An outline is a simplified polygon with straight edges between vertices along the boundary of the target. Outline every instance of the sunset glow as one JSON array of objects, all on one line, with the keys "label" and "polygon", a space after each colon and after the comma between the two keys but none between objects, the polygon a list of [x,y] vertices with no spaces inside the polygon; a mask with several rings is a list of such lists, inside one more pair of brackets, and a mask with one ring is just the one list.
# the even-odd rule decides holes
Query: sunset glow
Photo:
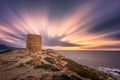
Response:
[{"label": "sunset glow", "polygon": [[[7,1],[1,1],[0,5],[1,5],[4,10],[0,9],[0,41],[1,45],[3,43],[10,46],[24,48],[25,46],[25,36],[30,33],[31,34],[37,34],[42,35],[43,41],[43,48],[49,48],[61,50],[120,50],[120,47],[117,45],[120,45],[120,39],[117,39],[111,36],[113,36],[119,34],[120,34],[120,27],[115,27],[120,25],[116,25],[117,23],[113,25],[109,25],[110,22],[110,24],[112,23],[108,20],[115,18],[117,14],[120,7],[120,6],[116,0],[110,8],[110,4],[112,3],[108,2],[106,6],[106,1],[102,0],[97,1],[93,0],[92,2],[88,1],[81,3],[82,2],[75,0],[80,4],[77,4],[73,6],[68,10],[66,12],[58,10],[55,10],[55,8],[51,8],[52,3],[48,2],[34,5],[38,2],[33,3],[29,2],[30,3],[23,2],[19,0],[18,2],[12,2],[5,0]],[[102,27],[104,27],[102,31],[101,28],[97,30],[96,27],[100,27],[97,25],[99,25]],[[109,24],[104,26],[100,24]],[[90,29],[93,29],[95,26],[95,31]],[[100,5],[104,6],[100,8]],[[68,3],[64,4],[62,5],[68,5],[66,4]],[[31,6],[33,7],[31,9],[30,5]],[[46,5],[41,5],[44,4]],[[55,4],[54,7],[56,6]],[[106,22],[108,23],[103,23]],[[113,28],[110,27],[112,26]]]}]

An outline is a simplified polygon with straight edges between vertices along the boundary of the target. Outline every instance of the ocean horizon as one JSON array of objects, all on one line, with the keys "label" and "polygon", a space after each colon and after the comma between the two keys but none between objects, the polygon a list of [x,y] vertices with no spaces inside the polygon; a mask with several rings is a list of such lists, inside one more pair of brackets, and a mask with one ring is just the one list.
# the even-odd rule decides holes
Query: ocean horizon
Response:
[{"label": "ocean horizon", "polygon": [[115,68],[119,68],[120,70],[120,62],[118,62],[120,57],[119,58],[120,54],[120,51],[88,51],[74,50],[57,50],[57,52],[58,52],[62,55],[68,58],[73,60],[78,63],[81,64],[94,68],[96,68],[100,66],[108,67]]},{"label": "ocean horizon", "polygon": [[91,68],[93,68],[97,70],[99,70],[112,75],[115,77],[119,78],[120,80],[120,61],[119,63],[120,55],[120,51],[89,51],[73,50],[60,50],[56,51],[58,52],[62,55],[78,63],[79,64],[87,66]]}]

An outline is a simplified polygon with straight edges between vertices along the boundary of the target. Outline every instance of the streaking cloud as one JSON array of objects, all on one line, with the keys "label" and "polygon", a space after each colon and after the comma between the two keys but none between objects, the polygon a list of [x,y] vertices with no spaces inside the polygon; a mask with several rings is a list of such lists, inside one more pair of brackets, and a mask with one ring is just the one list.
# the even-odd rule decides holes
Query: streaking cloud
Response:
[{"label": "streaking cloud", "polygon": [[[43,44],[44,48],[51,48],[69,50],[116,50],[120,50],[120,47],[117,45],[120,45],[120,38],[118,38],[120,33],[120,14],[119,16],[120,12],[119,10],[120,6],[120,1],[116,0],[113,2],[112,0],[108,0],[104,1],[105,0],[98,1],[94,0],[90,1],[73,0],[40,0],[32,1],[30,0],[29,2],[26,0],[13,0],[13,2],[8,0],[1,0],[0,17],[0,43],[3,44],[16,47],[25,47],[25,38],[26,34],[37,34],[42,35],[43,39]],[[111,46],[113,47],[108,47]]]}]

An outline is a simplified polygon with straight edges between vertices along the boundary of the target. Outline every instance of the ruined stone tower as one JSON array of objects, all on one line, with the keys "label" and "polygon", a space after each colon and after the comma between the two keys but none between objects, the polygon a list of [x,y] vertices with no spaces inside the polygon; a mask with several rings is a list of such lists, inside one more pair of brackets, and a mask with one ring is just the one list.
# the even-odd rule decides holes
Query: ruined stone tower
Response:
[{"label": "ruined stone tower", "polygon": [[28,34],[26,40],[26,48],[29,50],[33,52],[41,51],[42,45],[42,40],[40,35],[32,34]]}]

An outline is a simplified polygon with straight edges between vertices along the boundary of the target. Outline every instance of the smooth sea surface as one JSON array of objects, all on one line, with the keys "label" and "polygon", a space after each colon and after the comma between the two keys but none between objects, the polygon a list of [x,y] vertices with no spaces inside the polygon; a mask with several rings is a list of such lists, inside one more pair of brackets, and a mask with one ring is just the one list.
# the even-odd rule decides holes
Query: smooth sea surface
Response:
[{"label": "smooth sea surface", "polygon": [[70,59],[71,59],[80,64],[88,66],[92,68],[95,68],[96,69],[100,67],[115,68],[120,69],[120,51],[81,51],[77,50],[79,51],[75,51],[69,50],[71,51],[64,51],[62,50],[57,52],[61,53],[60,54]]}]

